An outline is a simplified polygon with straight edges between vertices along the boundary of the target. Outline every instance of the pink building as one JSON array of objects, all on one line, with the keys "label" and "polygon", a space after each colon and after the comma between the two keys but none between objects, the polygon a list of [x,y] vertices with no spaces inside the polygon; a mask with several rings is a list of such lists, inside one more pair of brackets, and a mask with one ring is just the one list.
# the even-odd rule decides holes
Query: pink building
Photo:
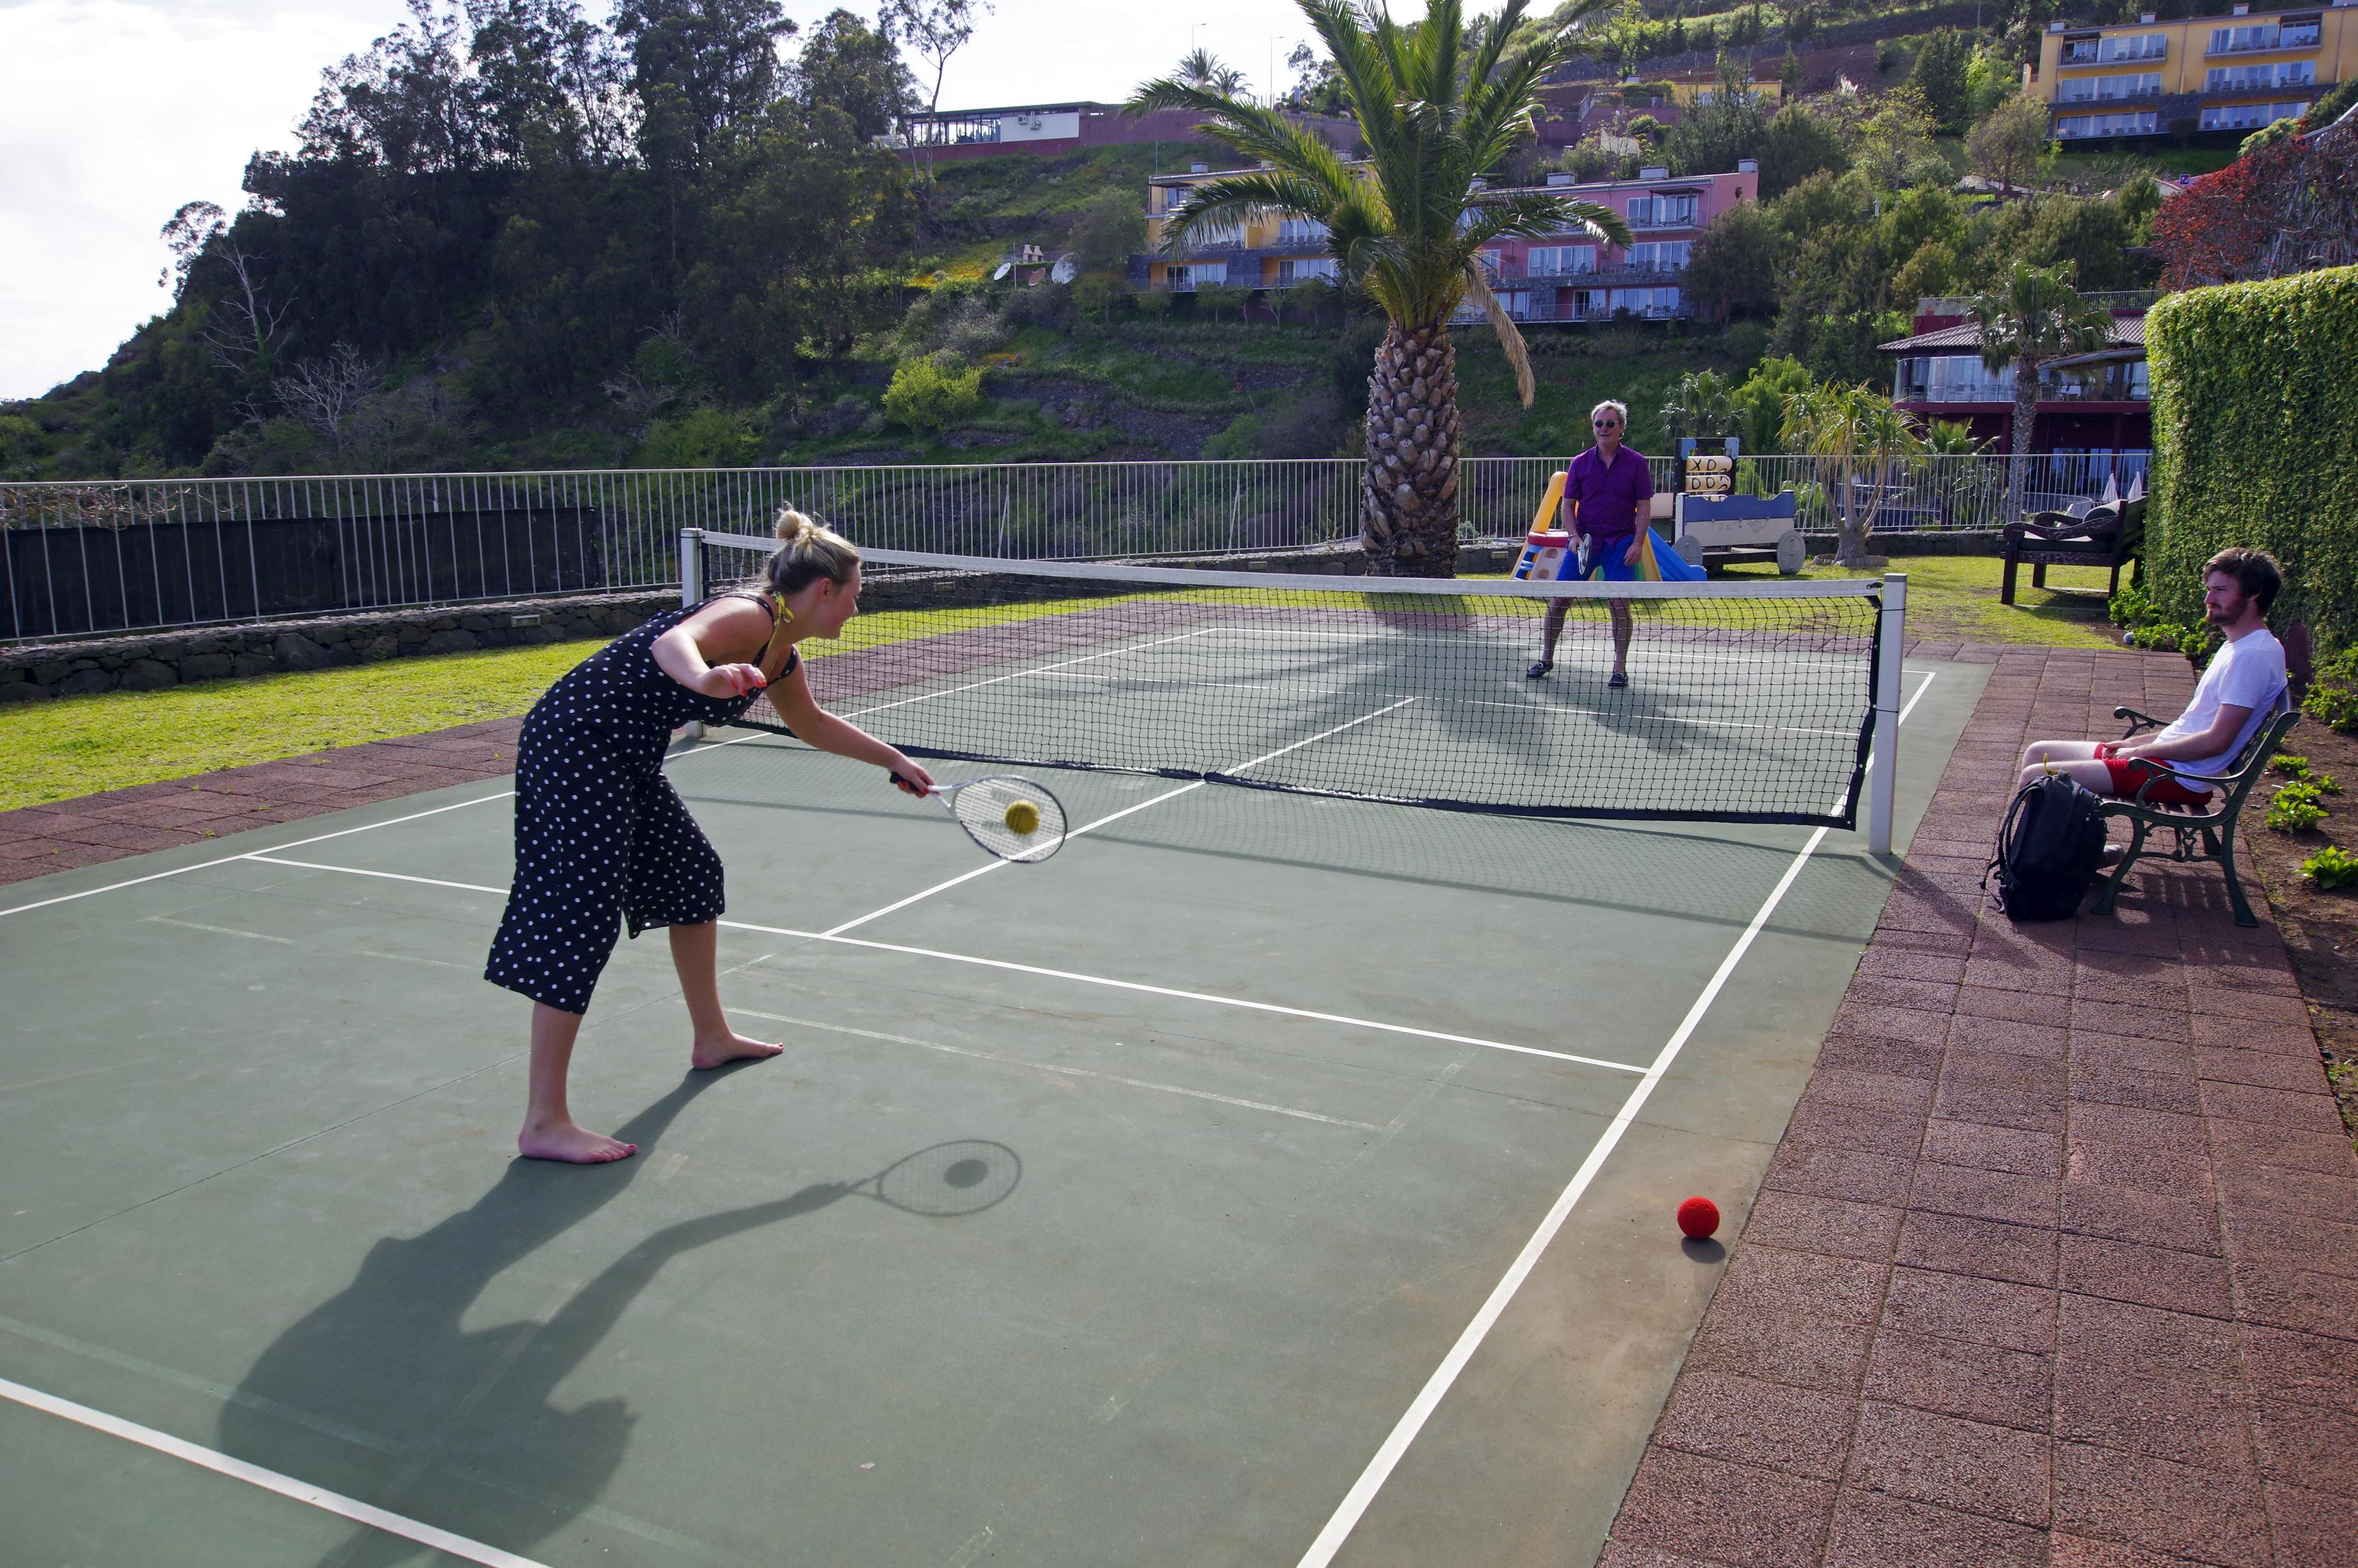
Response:
[{"label": "pink building", "polygon": [[1610,208],[1621,216],[1632,234],[1628,246],[1607,245],[1580,233],[1539,240],[1503,240],[1486,250],[1496,294],[1514,319],[1531,321],[1595,321],[1622,316],[1661,320],[1692,314],[1682,287],[1693,242],[1714,217],[1737,203],[1758,198],[1757,165],[1747,158],[1732,172],[1671,178],[1665,168],[1645,168],[1637,180],[1574,184],[1569,175],[1551,175],[1542,189]]}]

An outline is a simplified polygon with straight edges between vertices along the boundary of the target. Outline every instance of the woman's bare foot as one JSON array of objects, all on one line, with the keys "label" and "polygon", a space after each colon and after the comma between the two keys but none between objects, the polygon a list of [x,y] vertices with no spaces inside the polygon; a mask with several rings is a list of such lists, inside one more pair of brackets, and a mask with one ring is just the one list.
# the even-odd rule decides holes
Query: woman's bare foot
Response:
[{"label": "woman's bare foot", "polygon": [[698,1039],[693,1045],[691,1059],[693,1069],[709,1070],[737,1060],[767,1058],[781,1054],[783,1045],[757,1041],[731,1032],[722,1035]]},{"label": "woman's bare foot", "polygon": [[518,1149],[525,1157],[578,1163],[602,1163],[627,1158],[636,1152],[637,1145],[590,1132],[568,1120],[546,1123],[527,1123],[518,1138]]}]

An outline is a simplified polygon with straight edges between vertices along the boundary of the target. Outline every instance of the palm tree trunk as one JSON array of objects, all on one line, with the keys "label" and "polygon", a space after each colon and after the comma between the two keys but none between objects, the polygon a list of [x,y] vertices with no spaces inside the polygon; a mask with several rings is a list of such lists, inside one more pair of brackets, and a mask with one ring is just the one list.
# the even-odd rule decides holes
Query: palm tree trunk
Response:
[{"label": "palm tree trunk", "polygon": [[2038,363],[2027,357],[2016,361],[2011,452],[2008,474],[2008,522],[2023,517],[2038,384]]},{"label": "palm tree trunk", "polygon": [[1362,540],[1370,576],[1454,577],[1457,552],[1460,422],[1454,350],[1444,324],[1412,330],[1394,322],[1378,351],[1369,384]]}]

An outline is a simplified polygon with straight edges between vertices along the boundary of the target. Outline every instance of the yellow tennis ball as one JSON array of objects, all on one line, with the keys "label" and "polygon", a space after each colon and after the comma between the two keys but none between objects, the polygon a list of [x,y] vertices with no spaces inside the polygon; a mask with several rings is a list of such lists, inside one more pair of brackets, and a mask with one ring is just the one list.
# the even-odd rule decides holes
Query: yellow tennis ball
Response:
[{"label": "yellow tennis ball", "polygon": [[1036,804],[1026,800],[1018,800],[1009,805],[1004,815],[1005,823],[1010,830],[1019,835],[1027,836],[1036,831],[1040,825],[1040,810]]}]

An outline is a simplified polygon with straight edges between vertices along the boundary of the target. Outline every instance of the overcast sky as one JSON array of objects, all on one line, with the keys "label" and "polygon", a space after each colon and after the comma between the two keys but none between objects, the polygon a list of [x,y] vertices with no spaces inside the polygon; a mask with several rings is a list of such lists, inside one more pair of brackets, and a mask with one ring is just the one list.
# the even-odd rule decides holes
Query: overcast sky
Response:
[{"label": "overcast sky", "polygon": [[[157,232],[180,202],[202,197],[235,210],[243,165],[255,148],[285,148],[325,66],[367,46],[406,16],[401,0],[0,0],[0,398],[30,396],[98,365],[140,323],[169,304],[156,280],[168,257]],[[989,106],[1063,98],[1116,100],[1199,41],[1248,72],[1255,91],[1308,29],[1286,0],[1200,0],[1191,6],[1160,7],[1125,0],[1001,0],[947,71],[943,107]],[[835,7],[824,0],[787,0],[788,13],[806,24]],[[848,6],[872,17],[873,0]]]}]

